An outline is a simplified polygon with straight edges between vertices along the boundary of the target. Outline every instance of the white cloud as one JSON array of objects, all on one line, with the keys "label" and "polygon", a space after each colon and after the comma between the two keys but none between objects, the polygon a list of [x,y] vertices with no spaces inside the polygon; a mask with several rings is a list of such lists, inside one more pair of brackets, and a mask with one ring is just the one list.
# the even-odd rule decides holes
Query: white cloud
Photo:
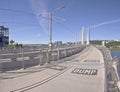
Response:
[{"label": "white cloud", "polygon": [[[30,1],[31,5],[31,8],[32,6],[33,12],[34,12],[39,23],[42,28],[43,32],[48,35],[48,34],[49,30],[48,32],[49,28],[49,24],[48,20],[49,22],[48,18],[47,9],[47,5],[45,1],[46,0],[32,0]],[[38,16],[41,14],[42,14],[42,16]]]},{"label": "white cloud", "polygon": [[109,21],[107,21],[94,25],[90,27],[93,28],[94,28],[106,25],[114,23],[120,22],[120,18],[118,19],[113,20]]}]

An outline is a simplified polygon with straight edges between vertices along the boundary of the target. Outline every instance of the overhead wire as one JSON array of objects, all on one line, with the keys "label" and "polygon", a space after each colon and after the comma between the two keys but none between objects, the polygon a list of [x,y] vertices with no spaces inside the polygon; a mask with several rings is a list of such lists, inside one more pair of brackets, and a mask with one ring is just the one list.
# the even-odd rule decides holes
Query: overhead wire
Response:
[{"label": "overhead wire", "polygon": [[[0,11],[5,11],[18,13],[32,16],[36,16],[36,14],[29,12],[18,10],[5,8],[0,8]],[[28,25],[30,24],[26,23],[21,22],[23,23],[19,22],[10,22],[12,21],[8,22],[9,21],[5,22],[0,22],[2,24],[9,24],[7,23],[14,24],[19,24]],[[37,26],[38,25],[33,25],[32,23],[33,26]],[[31,24],[29,25],[31,26]]]},{"label": "overhead wire", "polygon": [[0,8],[0,11],[4,11],[13,12],[25,14],[29,15],[36,16],[36,14],[29,12],[18,10],[11,9],[5,8]]},{"label": "overhead wire", "polygon": [[[9,9],[8,8],[0,8],[0,11],[16,12],[17,13],[25,14],[26,15],[36,16],[36,14],[30,12],[22,11],[21,10]],[[71,31],[71,29],[63,24],[64,21],[66,20],[64,18],[56,17],[56,16],[53,16],[58,19],[62,19],[62,21],[58,21],[56,19],[54,19],[54,22],[57,22],[58,24],[60,24],[65,27],[64,28],[66,28],[68,32],[69,32],[74,35],[75,33],[73,31]],[[11,23],[15,23],[15,24],[26,24],[27,23],[11,22]],[[44,18],[44,19],[47,19],[47,18]],[[6,22],[7,23],[7,22]],[[61,23],[62,23],[62,24]],[[63,25],[62,24],[63,24]]]}]

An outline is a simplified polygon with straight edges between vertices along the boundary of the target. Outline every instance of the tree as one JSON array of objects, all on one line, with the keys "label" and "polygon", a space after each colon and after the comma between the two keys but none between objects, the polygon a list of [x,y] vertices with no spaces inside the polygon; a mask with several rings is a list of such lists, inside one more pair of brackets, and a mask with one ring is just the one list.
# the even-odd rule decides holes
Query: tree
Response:
[{"label": "tree", "polygon": [[108,48],[113,47],[119,47],[120,46],[120,42],[118,41],[110,41],[112,42],[108,42],[106,45]]},{"label": "tree", "polygon": [[92,44],[97,45],[101,45],[102,43],[102,41],[100,40],[94,40],[89,42]]},{"label": "tree", "polygon": [[17,42],[15,45],[15,48],[18,48],[19,46],[19,44]]},{"label": "tree", "polygon": [[13,45],[14,41],[12,40],[10,40],[10,45]]},{"label": "tree", "polygon": [[10,47],[13,47],[13,45],[15,41],[11,40],[10,41]]},{"label": "tree", "polygon": [[23,48],[23,45],[21,44],[19,44],[19,47]]}]

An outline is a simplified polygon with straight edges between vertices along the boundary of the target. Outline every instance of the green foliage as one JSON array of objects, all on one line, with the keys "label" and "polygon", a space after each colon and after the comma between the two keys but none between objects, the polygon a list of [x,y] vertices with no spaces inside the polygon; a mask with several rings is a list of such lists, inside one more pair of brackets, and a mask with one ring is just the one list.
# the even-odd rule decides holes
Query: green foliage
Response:
[{"label": "green foliage", "polygon": [[[15,41],[12,40],[10,40],[10,48],[23,48],[23,45],[22,44],[15,43]],[[15,44],[14,43],[15,43]]]},{"label": "green foliage", "polygon": [[14,42],[13,40],[10,40],[10,48],[14,48],[14,44],[13,46]]},{"label": "green foliage", "polygon": [[[110,41],[104,45],[106,45],[106,47],[111,48],[117,49],[120,48],[120,41]],[[102,45],[102,40],[93,40],[95,41],[91,41],[90,43],[96,45]]]},{"label": "green foliage", "polygon": [[97,45],[101,45],[102,43],[102,41],[98,40],[93,40],[95,41],[90,41],[91,44]]},{"label": "green foliage", "polygon": [[10,40],[10,45],[13,45],[14,41],[12,40]]},{"label": "green foliage", "polygon": [[109,49],[111,47],[112,48],[116,48],[120,46],[120,42],[118,41],[110,41],[112,42],[108,42],[106,45]]},{"label": "green foliage", "polygon": [[120,47],[113,47],[111,48],[109,49],[111,50],[120,50]]},{"label": "green foliage", "polygon": [[23,45],[21,44],[18,45],[20,46],[18,47],[23,48]]}]

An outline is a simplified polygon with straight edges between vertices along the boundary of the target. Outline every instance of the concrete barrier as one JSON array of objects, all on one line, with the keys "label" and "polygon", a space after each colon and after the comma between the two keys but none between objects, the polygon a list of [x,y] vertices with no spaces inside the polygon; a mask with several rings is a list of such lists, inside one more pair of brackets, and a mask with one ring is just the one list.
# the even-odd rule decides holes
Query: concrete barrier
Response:
[{"label": "concrete barrier", "polygon": [[[36,65],[40,65],[40,66],[46,63],[47,64],[51,62],[52,61],[60,60],[61,59],[72,55],[78,53],[86,47],[87,46],[73,46],[75,47],[63,48],[54,49],[51,51],[47,50],[49,49],[45,50],[34,51],[28,52],[24,52],[24,51],[22,48],[21,51],[19,50],[20,53],[5,53],[1,55],[0,56],[0,71],[5,71],[10,70],[23,68],[24,69],[28,67],[34,66]],[[6,59],[10,59],[10,61],[4,60]]]}]

